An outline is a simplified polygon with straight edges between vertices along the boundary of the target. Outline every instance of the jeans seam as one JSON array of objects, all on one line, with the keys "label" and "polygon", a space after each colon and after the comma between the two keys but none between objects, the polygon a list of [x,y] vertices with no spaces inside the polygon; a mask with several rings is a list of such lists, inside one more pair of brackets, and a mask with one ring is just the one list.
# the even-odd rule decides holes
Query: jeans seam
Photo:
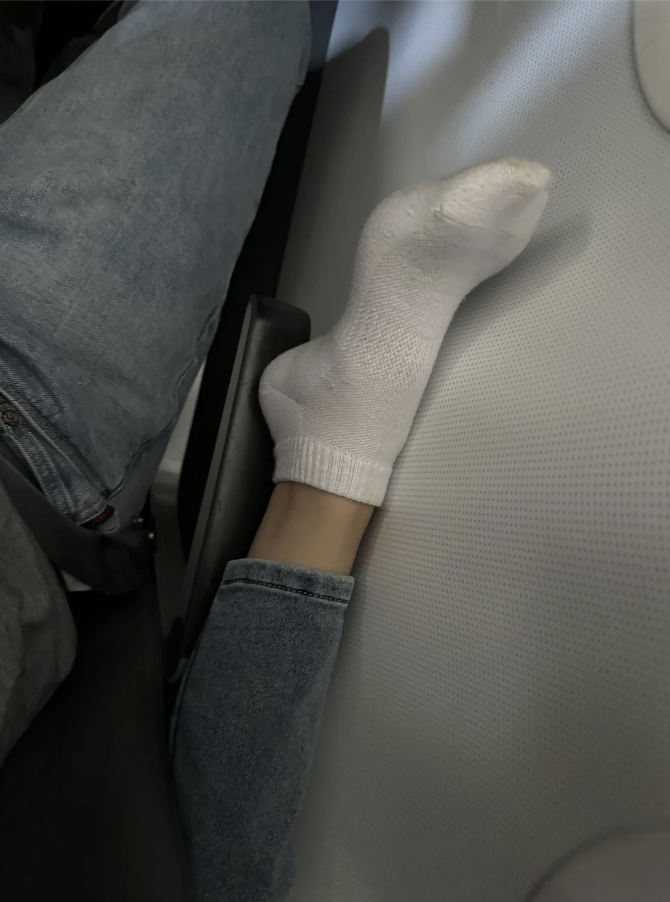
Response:
[{"label": "jeans seam", "polygon": [[[0,389],[0,402],[18,410],[23,420],[20,425],[11,429],[1,429],[5,439],[25,460],[37,479],[44,494],[54,502],[57,507],[66,509],[64,513],[69,516],[79,513],[75,498],[59,474],[53,459],[54,454],[75,471],[76,477],[84,482],[89,493],[96,494],[103,503],[104,483],[70,441],[50,422],[46,420],[24,396],[3,385]],[[94,501],[93,506],[97,508],[101,505]]]},{"label": "jeans seam", "polygon": [[338,603],[344,605],[348,604],[346,600],[332,596],[295,588],[289,586],[250,578],[240,577],[236,577],[230,580],[224,580],[224,585],[232,585],[236,583],[241,583],[253,585],[266,588],[271,588],[286,591],[304,596]]},{"label": "jeans seam", "polygon": [[197,354],[212,324],[221,314],[222,304],[209,314],[196,339],[194,353],[185,367],[175,382],[172,396],[174,407],[170,420],[156,434],[145,440],[133,454],[125,469],[122,477],[118,484],[110,489],[110,501],[124,490],[138,464],[146,453],[172,431],[184,407],[178,403],[179,392],[183,384],[193,375],[193,380],[197,374],[205,355]]}]

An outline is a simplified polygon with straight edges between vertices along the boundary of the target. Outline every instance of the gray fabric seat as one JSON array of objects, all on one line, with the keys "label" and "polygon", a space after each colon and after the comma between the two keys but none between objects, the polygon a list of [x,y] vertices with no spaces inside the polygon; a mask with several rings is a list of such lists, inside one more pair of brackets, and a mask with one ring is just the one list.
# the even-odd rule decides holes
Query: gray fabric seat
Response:
[{"label": "gray fabric seat", "polygon": [[542,885],[531,902],[666,902],[670,889],[670,833],[658,833],[628,834],[609,838],[589,846],[560,866]]},{"label": "gray fabric seat", "polygon": [[670,378],[670,136],[650,114],[636,80],[628,3],[473,3],[349,3],[338,10],[279,296],[310,311],[315,336],[335,321],[346,297],[358,232],[375,202],[397,188],[507,154],[537,159],[555,171],[554,193],[538,234],[520,260],[465,301],[450,330],[382,513],[377,514],[357,565],[358,578],[299,835],[298,881],[291,902],[438,902],[520,902],[565,856],[605,835],[670,824],[670,443],[668,393]]}]

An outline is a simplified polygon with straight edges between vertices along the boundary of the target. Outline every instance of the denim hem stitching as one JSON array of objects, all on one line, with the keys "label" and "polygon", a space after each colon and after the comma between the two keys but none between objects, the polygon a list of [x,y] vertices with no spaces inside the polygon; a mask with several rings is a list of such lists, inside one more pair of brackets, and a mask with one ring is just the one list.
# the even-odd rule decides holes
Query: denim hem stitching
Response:
[{"label": "denim hem stitching", "polygon": [[305,596],[338,603],[344,605],[348,604],[348,601],[332,596],[317,593],[284,585],[257,580],[249,578],[240,577],[236,577],[229,580],[224,580],[223,585],[232,585],[236,583],[244,583],[266,588],[272,588]]}]

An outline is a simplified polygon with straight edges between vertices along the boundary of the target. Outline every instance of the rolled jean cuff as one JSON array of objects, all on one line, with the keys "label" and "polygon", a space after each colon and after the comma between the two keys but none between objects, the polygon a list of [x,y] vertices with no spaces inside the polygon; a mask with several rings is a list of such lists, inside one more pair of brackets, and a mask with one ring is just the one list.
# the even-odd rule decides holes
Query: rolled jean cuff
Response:
[{"label": "rolled jean cuff", "polygon": [[238,583],[254,585],[268,589],[273,589],[332,602],[347,604],[351,597],[355,582],[354,577],[335,574],[288,564],[252,559],[240,559],[228,563],[223,578],[223,585]]}]

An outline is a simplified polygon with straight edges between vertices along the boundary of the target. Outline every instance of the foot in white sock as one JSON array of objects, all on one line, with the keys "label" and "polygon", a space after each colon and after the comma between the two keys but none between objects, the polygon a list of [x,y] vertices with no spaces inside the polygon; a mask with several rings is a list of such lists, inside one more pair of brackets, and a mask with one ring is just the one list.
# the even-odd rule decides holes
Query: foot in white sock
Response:
[{"label": "foot in white sock", "polygon": [[298,481],[366,504],[381,505],[395,460],[405,443],[443,338],[459,303],[471,289],[509,264],[527,245],[546,205],[551,173],[539,164],[504,158],[436,183],[425,183],[397,193],[384,200],[371,215],[360,237],[350,298],[342,319],[324,336],[285,353],[268,366],[261,381],[260,398],[263,412],[275,441],[275,481]]}]

